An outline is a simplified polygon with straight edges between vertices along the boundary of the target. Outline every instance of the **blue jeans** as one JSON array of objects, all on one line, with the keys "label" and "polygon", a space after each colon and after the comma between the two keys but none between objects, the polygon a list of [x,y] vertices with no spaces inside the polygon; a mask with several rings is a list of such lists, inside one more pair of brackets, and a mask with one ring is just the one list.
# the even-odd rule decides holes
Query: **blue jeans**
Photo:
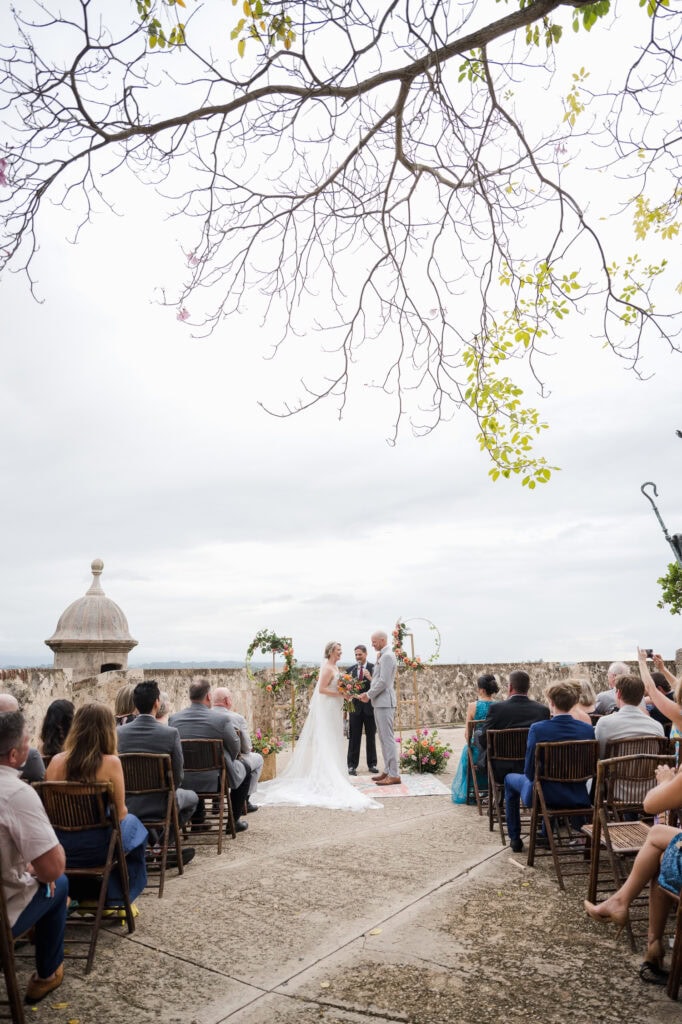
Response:
[{"label": "blue jeans", "polygon": [[520,840],[520,800],[523,800],[524,806],[530,806],[532,800],[533,784],[524,774],[516,773],[510,773],[505,778],[505,808],[507,829],[510,840]]},{"label": "blue jeans", "polygon": [[56,880],[54,896],[46,896],[46,883],[39,883],[38,890],[31,901],[21,913],[12,928],[12,934],[15,938],[35,926],[35,961],[37,976],[42,979],[49,978],[64,961],[64,937],[67,911],[68,881],[64,874]]}]

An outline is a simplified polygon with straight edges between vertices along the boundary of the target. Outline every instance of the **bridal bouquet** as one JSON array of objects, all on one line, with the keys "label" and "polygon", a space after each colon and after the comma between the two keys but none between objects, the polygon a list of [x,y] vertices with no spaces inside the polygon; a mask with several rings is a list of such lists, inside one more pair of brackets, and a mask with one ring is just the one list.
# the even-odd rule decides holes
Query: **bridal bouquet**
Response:
[{"label": "bridal bouquet", "polygon": [[279,738],[271,734],[263,733],[261,729],[257,729],[251,736],[252,750],[265,756],[278,753],[283,749],[284,744]]},{"label": "bridal bouquet", "polygon": [[355,711],[355,706],[353,703],[353,698],[362,693],[365,685],[363,680],[359,680],[346,673],[339,676],[338,683],[338,692],[344,697],[343,708],[344,712],[351,712]]},{"label": "bridal bouquet", "polygon": [[448,760],[453,752],[449,744],[443,743],[439,740],[437,729],[431,732],[427,729],[423,729],[414,734],[403,743],[399,762],[400,768],[409,772],[438,773],[445,771]]}]

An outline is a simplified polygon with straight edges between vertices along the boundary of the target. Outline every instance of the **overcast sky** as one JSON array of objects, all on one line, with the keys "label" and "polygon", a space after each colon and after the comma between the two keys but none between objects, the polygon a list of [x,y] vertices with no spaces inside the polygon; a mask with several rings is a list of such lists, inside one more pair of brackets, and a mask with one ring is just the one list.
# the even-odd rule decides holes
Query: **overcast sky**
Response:
[{"label": "overcast sky", "polygon": [[[292,636],[298,658],[318,661],[326,641],[338,638],[347,650],[400,617],[434,621],[442,635],[441,661],[468,662],[633,658],[638,642],[671,657],[682,644],[682,620],[656,608],[659,577],[673,557],[639,485],[650,479],[659,486],[659,506],[671,532],[682,530],[682,397],[682,359],[653,346],[647,356],[648,382],[639,381],[593,336],[591,323],[575,319],[544,369],[552,392],[541,411],[551,424],[539,450],[562,468],[548,486],[529,492],[514,481],[491,483],[469,419],[460,416],[427,438],[413,439],[406,430],[395,449],[386,444],[391,412],[378,393],[357,383],[342,421],[330,405],[292,419],[273,419],[256,403],[289,397],[309,355],[294,343],[276,364],[263,359],[271,339],[258,325],[259,301],[206,340],[193,340],[188,326],[151,301],[182,246],[178,224],[164,222],[150,194],[131,181],[121,185],[120,217],[100,214],[75,247],[65,242],[69,218],[55,209],[44,218],[38,264],[40,306],[28,296],[25,279],[6,273],[0,283],[2,347],[0,415],[3,498],[1,510],[0,665],[52,663],[45,643],[64,608],[89,588],[91,559],[104,559],[103,589],[124,611],[138,645],[130,662],[238,659],[261,627]],[[433,644],[424,623],[415,622],[417,653],[428,658]]]}]

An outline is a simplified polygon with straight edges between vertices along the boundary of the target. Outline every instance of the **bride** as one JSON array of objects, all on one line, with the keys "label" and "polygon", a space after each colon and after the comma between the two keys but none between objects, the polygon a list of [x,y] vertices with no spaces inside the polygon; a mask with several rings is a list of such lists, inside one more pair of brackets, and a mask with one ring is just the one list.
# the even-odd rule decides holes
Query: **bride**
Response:
[{"label": "bride", "polygon": [[381,808],[380,804],[358,791],[349,780],[347,773],[345,744],[342,725],[342,697],[338,690],[339,671],[337,665],[341,655],[341,645],[336,642],[329,642],[324,649],[325,657],[310,705],[308,714],[290,762],[278,778],[260,784],[252,799],[258,806],[282,804],[358,810]]}]

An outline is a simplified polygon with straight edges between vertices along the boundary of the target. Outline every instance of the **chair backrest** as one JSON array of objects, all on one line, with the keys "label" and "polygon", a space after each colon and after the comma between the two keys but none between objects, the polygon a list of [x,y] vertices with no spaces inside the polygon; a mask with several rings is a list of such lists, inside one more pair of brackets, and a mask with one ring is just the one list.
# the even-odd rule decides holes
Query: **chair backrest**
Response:
[{"label": "chair backrest", "polygon": [[168,754],[134,753],[123,753],[118,755],[122,765],[126,795],[161,794],[167,794],[174,789],[171,758]]},{"label": "chair backrest", "polygon": [[595,801],[597,805],[602,805],[617,818],[622,811],[637,811],[644,814],[643,802],[646,795],[657,783],[655,772],[658,766],[663,764],[674,766],[675,760],[673,755],[637,753],[634,754],[599,760],[598,765],[596,797]]},{"label": "chair backrest", "polygon": [[42,782],[33,784],[42,801],[49,819],[54,828],[67,832],[98,828],[109,829],[114,825],[118,828],[118,820],[115,803],[113,799],[113,786],[108,782],[83,783],[60,781],[58,782]]},{"label": "chair backrest", "polygon": [[213,772],[222,770],[225,766],[223,743],[217,739],[183,739],[181,742],[183,754],[185,772]]},{"label": "chair backrest", "polygon": [[586,782],[596,774],[597,766],[598,742],[592,739],[537,743],[535,751],[535,780],[543,782]]},{"label": "chair backrest", "polygon": [[649,736],[635,736],[611,740],[606,743],[605,758],[609,759],[630,756],[638,754],[665,755],[670,754],[670,740],[664,736]]},{"label": "chair backrest", "polygon": [[487,730],[485,734],[489,761],[516,761],[525,759],[529,727],[525,728],[518,728],[498,730]]}]

